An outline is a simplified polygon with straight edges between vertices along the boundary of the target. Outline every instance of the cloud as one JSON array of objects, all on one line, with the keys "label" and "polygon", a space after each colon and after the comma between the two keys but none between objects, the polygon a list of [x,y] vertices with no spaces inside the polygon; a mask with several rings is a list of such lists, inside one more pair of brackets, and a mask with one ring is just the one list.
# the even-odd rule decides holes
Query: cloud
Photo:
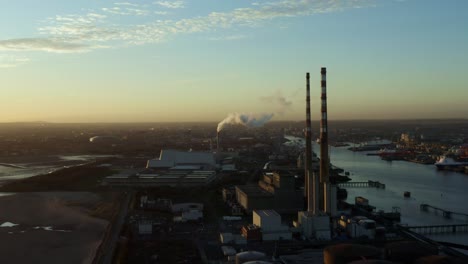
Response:
[{"label": "cloud", "polygon": [[159,5],[166,8],[175,9],[183,8],[185,7],[185,3],[186,2],[177,0],[178,1],[159,1],[155,2],[155,4]]},{"label": "cloud", "polygon": [[126,2],[116,2],[118,3],[114,3],[114,5],[123,6],[128,6],[139,7],[139,5],[137,4]]},{"label": "cloud", "polygon": [[[119,46],[138,45],[161,42],[180,34],[189,34],[201,32],[213,32],[222,29],[259,26],[275,19],[313,15],[317,13],[337,12],[347,9],[373,6],[377,0],[354,0],[350,1],[338,0],[280,0],[269,2],[256,2],[247,7],[234,9],[226,12],[211,12],[206,15],[176,20],[168,19],[157,19],[158,15],[164,15],[168,12],[151,10],[147,6],[126,2],[116,2],[114,6],[80,15],[78,14],[52,17],[47,19],[44,25],[37,30],[44,38],[26,38],[6,40],[0,40],[0,50],[33,50],[62,53],[71,52],[82,52],[110,46]],[[149,22],[138,24],[118,24],[120,15],[137,16],[156,16]],[[166,8],[176,9],[185,7],[184,1],[158,1],[153,3]],[[229,36],[212,37],[211,40],[233,40],[245,38],[242,34]]]},{"label": "cloud", "polygon": [[166,15],[169,13],[166,11],[155,11],[154,13],[157,15]]},{"label": "cloud", "polygon": [[83,52],[89,51],[92,47],[88,45],[77,43],[73,43],[56,40],[45,38],[25,38],[21,39],[0,40],[0,50],[9,51],[42,51],[60,53]]},{"label": "cloud", "polygon": [[230,36],[213,37],[209,38],[209,40],[217,41],[228,40],[239,40],[247,38],[247,36],[245,35],[228,35]]},{"label": "cloud", "polygon": [[144,9],[144,7],[137,4],[136,4],[125,2],[122,3],[114,3],[114,5],[116,6],[107,8],[107,7],[100,9],[105,12],[116,15],[137,16],[146,16],[150,14],[150,10]]},{"label": "cloud", "polygon": [[30,61],[31,60],[27,58],[22,56],[16,56],[12,55],[0,54],[0,68],[14,68],[22,65]]}]

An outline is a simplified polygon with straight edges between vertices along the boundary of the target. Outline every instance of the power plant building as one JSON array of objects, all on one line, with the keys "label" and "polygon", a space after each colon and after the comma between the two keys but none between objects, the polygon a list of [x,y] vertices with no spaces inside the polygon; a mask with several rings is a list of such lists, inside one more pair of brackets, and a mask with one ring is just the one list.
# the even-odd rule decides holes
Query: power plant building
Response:
[{"label": "power plant building", "polygon": [[251,185],[235,186],[237,202],[248,212],[252,212],[254,210],[266,210],[271,209],[281,213],[293,213],[302,209],[303,200],[302,199],[302,191],[295,188],[295,176],[288,173],[283,173],[281,174],[275,172],[271,173],[265,173],[262,178],[258,183],[258,185]]}]

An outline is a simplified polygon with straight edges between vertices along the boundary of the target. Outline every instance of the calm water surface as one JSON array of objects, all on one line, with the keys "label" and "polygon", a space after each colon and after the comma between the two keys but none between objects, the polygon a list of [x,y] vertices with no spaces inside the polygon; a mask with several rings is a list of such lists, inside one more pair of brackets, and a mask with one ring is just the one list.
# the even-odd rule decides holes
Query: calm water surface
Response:
[{"label": "calm water surface", "polygon": [[[419,209],[420,203],[425,203],[448,210],[468,214],[468,175],[453,172],[439,171],[432,165],[425,165],[401,161],[394,161],[390,162],[381,160],[378,156],[368,156],[362,152],[353,152],[343,148],[332,148],[330,156],[333,164],[351,173],[352,181],[362,181],[373,180],[386,184],[386,189],[366,188],[348,188],[348,202],[353,203],[356,196],[362,196],[368,199],[370,204],[386,211],[391,211],[394,206],[400,207],[402,215],[402,223],[410,225],[425,225],[448,224],[467,223],[468,219],[464,217],[454,217],[454,219],[445,219],[442,215],[431,212],[424,212]],[[468,234],[449,235],[434,235],[428,236],[436,240],[464,244],[468,244]],[[406,190],[411,192],[411,198],[404,198],[403,194]],[[318,146],[314,144],[314,149],[319,150]]]}]

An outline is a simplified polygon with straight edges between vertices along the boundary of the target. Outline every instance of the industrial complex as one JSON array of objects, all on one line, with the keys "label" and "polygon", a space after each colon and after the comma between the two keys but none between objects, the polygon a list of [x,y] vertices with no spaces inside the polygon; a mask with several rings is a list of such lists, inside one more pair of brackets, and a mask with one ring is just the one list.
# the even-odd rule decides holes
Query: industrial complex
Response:
[{"label": "industrial complex", "polygon": [[[354,175],[360,166],[376,160],[389,166],[397,160],[410,167],[414,163],[430,164],[436,173],[464,173],[468,137],[460,139],[460,130],[454,129],[449,132],[454,142],[443,142],[443,137],[422,127],[411,133],[411,124],[396,131],[373,126],[356,128],[354,123],[336,123],[328,120],[327,89],[327,68],[321,68],[315,85],[310,85],[314,75],[305,74],[305,122],[271,122],[272,114],[254,115],[233,113],[217,124],[154,125],[134,124],[125,129],[117,125],[114,131],[106,132],[97,127],[72,135],[87,143],[79,145],[97,156],[92,160],[55,175],[54,182],[64,184],[63,177],[68,176],[74,184],[69,189],[75,191],[88,191],[87,186],[103,195],[108,195],[106,203],[89,206],[90,212],[103,215],[111,222],[102,236],[102,245],[97,249],[95,263],[262,263],[287,264],[318,263],[359,263],[365,259],[369,263],[468,263],[463,250],[468,250],[465,245],[453,242],[435,241],[426,234],[462,234],[468,232],[468,213],[462,208],[446,208],[444,203],[433,200],[417,204],[428,192],[421,193],[420,185],[410,189],[411,178],[393,177],[403,182],[395,192],[395,185],[385,171],[371,178]],[[312,121],[313,98],[320,98],[319,122]],[[441,194],[437,185],[435,198],[450,200],[448,192]],[[418,214],[408,223],[408,206]],[[444,174],[443,181],[431,178],[445,188],[448,177]],[[40,185],[32,179],[24,185],[32,188]],[[55,190],[51,180],[46,182],[45,190]],[[114,204],[113,196],[107,193],[120,193]],[[430,216],[432,220],[419,224],[420,220]],[[72,144],[74,139],[66,139],[62,144]],[[426,166],[422,173],[425,181],[428,170]],[[17,152],[20,147],[7,150]],[[364,160],[355,164],[355,159]],[[321,96],[313,96],[315,91]]]},{"label": "industrial complex", "polygon": [[[231,123],[243,125],[247,129],[254,130],[254,124],[261,124],[272,117],[256,120],[246,116],[236,115],[229,116],[219,124],[215,137],[207,140],[209,151],[162,149],[158,158],[148,159],[145,168],[129,170],[106,177],[103,184],[115,187],[139,189],[139,211],[132,218],[134,246],[151,241],[162,241],[169,238],[176,241],[190,239],[199,252],[200,263],[347,263],[365,258],[388,263],[398,262],[400,256],[395,254],[411,244],[418,251],[412,255],[408,254],[402,263],[426,263],[416,259],[443,254],[455,259],[464,257],[447,247],[437,249],[432,241],[400,225],[400,212],[397,206],[392,212],[376,211],[365,197],[355,197],[355,203],[347,203],[347,187],[364,186],[371,188],[385,189],[385,184],[376,181],[360,182],[349,182],[349,176],[338,174],[344,171],[331,164],[329,152],[329,132],[327,110],[327,69],[322,67],[320,74],[321,113],[318,132],[319,156],[313,152],[313,131],[311,117],[310,73],[306,73],[306,113],[305,140],[297,136],[285,141],[284,128],[272,134],[258,131],[260,141],[253,145],[257,138],[242,136],[236,139],[226,127]],[[196,257],[191,257],[191,262],[197,262]],[[156,250],[158,256],[165,253]],[[139,252],[137,247],[130,252]],[[128,258],[137,258],[135,253]],[[409,191],[404,197],[410,197]],[[155,260],[151,263],[162,263]]]}]

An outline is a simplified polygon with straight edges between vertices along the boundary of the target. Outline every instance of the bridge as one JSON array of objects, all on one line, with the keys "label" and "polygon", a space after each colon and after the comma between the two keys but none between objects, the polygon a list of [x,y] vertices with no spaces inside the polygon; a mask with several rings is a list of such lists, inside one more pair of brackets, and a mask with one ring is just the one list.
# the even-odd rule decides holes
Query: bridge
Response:
[{"label": "bridge", "polygon": [[385,184],[381,183],[377,181],[370,181],[370,180],[366,182],[352,182],[338,183],[339,188],[340,187],[347,188],[372,188],[385,189]]},{"label": "bridge", "polygon": [[439,249],[439,251],[451,256],[459,257],[462,263],[468,263],[468,256],[459,251],[455,250],[454,248],[466,249],[466,246],[451,243],[441,242],[434,241],[428,238],[423,235],[413,231],[410,227],[399,225],[395,225],[401,235],[410,239],[413,239],[422,243],[423,243],[435,246]]},{"label": "bridge", "polygon": [[450,219],[455,215],[456,216],[460,216],[464,217],[464,219],[468,221],[468,214],[456,212],[451,211],[447,210],[437,207],[427,204],[421,204],[420,206],[420,210],[428,212],[430,210],[432,210],[436,213],[442,213],[442,214],[445,218]]}]

